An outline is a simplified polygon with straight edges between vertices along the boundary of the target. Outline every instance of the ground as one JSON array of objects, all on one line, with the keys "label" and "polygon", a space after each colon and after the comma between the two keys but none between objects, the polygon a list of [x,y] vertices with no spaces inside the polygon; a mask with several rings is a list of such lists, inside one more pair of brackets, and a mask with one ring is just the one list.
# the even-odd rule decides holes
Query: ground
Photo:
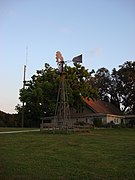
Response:
[{"label": "ground", "polygon": [[89,180],[100,179],[105,179],[120,180],[135,179],[135,139],[135,129],[95,129],[88,132],[82,132],[63,134],[49,134],[37,132],[6,134],[0,134],[0,179],[46,179],[44,180],[62,179],[66,180],[71,179],[76,179],[74,180],[83,179]]}]

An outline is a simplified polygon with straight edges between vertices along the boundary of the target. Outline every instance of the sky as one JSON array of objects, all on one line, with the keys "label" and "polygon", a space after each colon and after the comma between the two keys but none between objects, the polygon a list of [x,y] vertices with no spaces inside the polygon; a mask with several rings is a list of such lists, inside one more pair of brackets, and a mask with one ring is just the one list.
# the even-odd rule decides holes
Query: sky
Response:
[{"label": "sky", "polygon": [[29,80],[36,72],[36,70],[40,70],[44,68],[44,64],[47,63],[56,69],[57,65],[55,59],[56,50],[62,53],[64,60],[70,60],[74,57],[81,54],[83,55],[83,66],[90,71],[93,69],[96,71],[101,67],[105,67],[111,72],[113,68],[118,68],[118,66],[129,60],[134,61],[135,59],[135,0],[0,0],[0,110],[9,113],[16,113],[15,106],[20,103],[19,98],[19,91],[23,85],[23,68],[25,63],[27,65],[26,80]]}]

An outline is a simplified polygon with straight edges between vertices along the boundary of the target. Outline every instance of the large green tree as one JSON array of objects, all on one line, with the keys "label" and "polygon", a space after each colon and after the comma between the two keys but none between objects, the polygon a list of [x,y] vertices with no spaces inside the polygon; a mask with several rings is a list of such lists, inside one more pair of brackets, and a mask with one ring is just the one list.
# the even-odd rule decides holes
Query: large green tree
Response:
[{"label": "large green tree", "polygon": [[[40,124],[40,121],[41,117],[48,116],[53,116],[55,112],[55,109],[59,84],[60,78],[59,70],[51,67],[50,65],[46,63],[45,68],[41,70],[37,70],[36,74],[32,76],[30,81],[26,81],[25,84],[25,88],[20,89],[20,101],[24,103],[24,109],[21,105],[17,105],[16,109],[17,109],[20,116],[21,118],[22,111],[23,109],[25,115],[24,117],[25,121],[24,122],[24,126],[36,126]],[[93,98],[93,99],[97,97],[97,93],[96,88],[93,88],[90,82],[92,82],[92,75],[91,77],[92,72],[89,72],[85,67],[80,65],[81,64],[74,64],[74,67],[67,66],[65,70],[66,74],[66,80],[65,78],[69,99],[69,103],[71,107],[73,106],[78,109],[77,105],[81,102],[82,96],[85,97],[89,97]]]},{"label": "large green tree", "polygon": [[20,101],[24,103],[24,107],[17,105],[16,110],[17,108],[18,112],[20,115],[21,116],[23,110],[24,112],[24,126],[35,126],[39,125],[40,121],[40,118],[44,116],[48,116],[53,115],[55,108],[57,88],[59,76],[58,75],[57,70],[51,67],[50,66],[50,65],[46,63],[45,66],[45,68],[41,70],[37,70],[36,74],[32,76],[30,81],[26,81],[25,84],[25,88],[22,88],[20,91],[20,98],[19,96]]},{"label": "large green tree", "polygon": [[130,113],[135,114],[135,62],[130,61],[126,61],[123,65],[120,65],[118,70],[117,71],[115,67],[110,75],[110,71],[105,68],[101,68],[96,72],[95,77],[95,86],[96,86],[98,90],[99,98],[102,100],[108,101],[112,103],[122,111],[125,113]]},{"label": "large green tree", "polygon": [[130,113],[135,114],[135,62],[130,61],[126,61],[123,65],[120,65],[118,70],[117,70],[114,68],[112,72],[112,82],[110,91],[111,97],[111,102],[112,102],[120,108],[121,108],[122,111],[126,113]]}]

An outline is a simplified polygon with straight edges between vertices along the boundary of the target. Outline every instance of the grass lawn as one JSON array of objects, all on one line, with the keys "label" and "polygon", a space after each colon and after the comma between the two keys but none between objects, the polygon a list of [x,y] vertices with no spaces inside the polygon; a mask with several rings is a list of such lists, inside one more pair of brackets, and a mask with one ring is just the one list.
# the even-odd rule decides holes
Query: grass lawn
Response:
[{"label": "grass lawn", "polygon": [[135,179],[135,129],[95,129],[87,133],[54,134],[48,134],[37,132],[22,133],[10,134],[0,134],[0,179],[17,180],[23,179],[28,180],[34,179],[55,180],[95,180],[95,179],[100,180],[106,179],[107,180],[122,180]]}]

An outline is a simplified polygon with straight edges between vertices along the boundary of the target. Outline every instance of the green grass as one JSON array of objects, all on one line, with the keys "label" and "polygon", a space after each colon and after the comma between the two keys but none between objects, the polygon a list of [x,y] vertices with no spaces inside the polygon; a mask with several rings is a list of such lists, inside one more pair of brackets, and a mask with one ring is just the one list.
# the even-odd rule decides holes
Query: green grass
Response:
[{"label": "green grass", "polygon": [[91,133],[80,133],[58,134],[48,134],[37,132],[22,133],[10,134],[0,134],[0,179],[4,180],[5,179],[22,179],[29,180],[33,179],[58,180],[96,180],[94,179],[101,180],[105,179],[108,180],[120,180],[135,179],[135,129],[97,129],[89,131]]}]

